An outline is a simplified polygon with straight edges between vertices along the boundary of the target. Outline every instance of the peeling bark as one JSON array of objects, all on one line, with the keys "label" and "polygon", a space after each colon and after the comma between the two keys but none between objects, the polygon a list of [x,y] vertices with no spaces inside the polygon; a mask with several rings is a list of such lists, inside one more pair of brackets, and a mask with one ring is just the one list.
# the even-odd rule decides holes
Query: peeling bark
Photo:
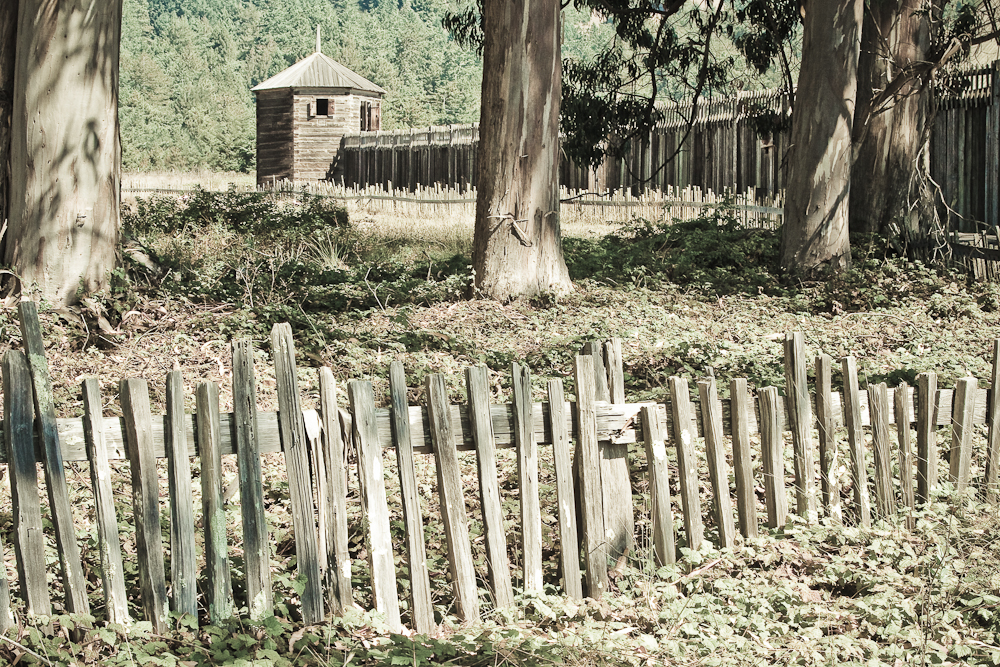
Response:
[{"label": "peeling bark", "polygon": [[558,180],[560,91],[561,85],[560,8],[559,0],[486,0],[483,4],[484,60],[477,187],[478,191],[473,259],[476,288],[485,296],[502,300],[524,296],[569,292],[571,286],[561,247]]},{"label": "peeling bark", "polygon": [[4,260],[20,277],[22,292],[37,294],[54,304],[68,304],[104,285],[108,271],[115,266],[119,227],[120,153],[118,111],[118,76],[122,0],[20,0],[11,133],[11,192],[8,240],[4,249]]},{"label": "peeling bark", "polygon": [[849,267],[851,262],[848,222],[852,149],[852,133],[857,82],[857,71],[864,0],[810,0],[805,3],[803,55],[796,94],[782,235],[781,265],[788,271],[806,277],[816,276],[827,270],[839,271]]}]

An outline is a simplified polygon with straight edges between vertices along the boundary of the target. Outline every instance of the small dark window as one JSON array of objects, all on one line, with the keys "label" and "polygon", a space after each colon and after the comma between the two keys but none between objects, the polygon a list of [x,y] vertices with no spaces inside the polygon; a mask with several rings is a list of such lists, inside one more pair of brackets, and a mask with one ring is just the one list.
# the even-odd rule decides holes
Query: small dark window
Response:
[{"label": "small dark window", "polygon": [[316,99],[316,116],[329,116],[329,99]]}]

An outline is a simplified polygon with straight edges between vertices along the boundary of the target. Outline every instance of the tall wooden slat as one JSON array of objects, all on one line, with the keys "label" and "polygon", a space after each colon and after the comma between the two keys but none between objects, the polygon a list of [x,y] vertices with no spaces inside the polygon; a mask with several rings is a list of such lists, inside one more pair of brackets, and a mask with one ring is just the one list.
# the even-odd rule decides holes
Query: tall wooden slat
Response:
[{"label": "tall wooden slat", "polygon": [[937,389],[937,374],[932,372],[918,374],[917,399],[917,500],[924,503],[929,500],[931,492],[937,488],[937,414],[938,410]]},{"label": "tall wooden slat", "polygon": [[[988,414],[987,418],[988,430],[985,493],[987,502],[997,504],[1000,499],[1000,339],[995,339],[993,345],[993,360]],[[995,66],[993,74],[995,80],[994,91],[1000,89],[1000,73]],[[1000,106],[994,106],[993,110],[994,116],[1000,116]],[[1000,100],[995,99],[994,104],[1000,105]],[[998,167],[994,165],[994,173]]]},{"label": "tall wooden slat", "polygon": [[757,525],[756,500],[753,476],[753,465],[749,434],[749,414],[751,410],[746,379],[732,379],[730,386],[731,406],[731,426],[737,505],[741,535],[746,538],[753,538],[758,536]]},{"label": "tall wooden slat", "polygon": [[206,602],[211,623],[215,625],[233,616],[232,588],[228,554],[225,511],[223,497],[223,476],[220,444],[219,389],[215,382],[198,384],[196,398],[197,434],[201,464],[201,478],[206,570]]},{"label": "tall wooden slat", "polygon": [[807,364],[804,345],[804,338],[802,332],[791,332],[786,334],[784,345],[786,392],[788,400],[788,411],[793,443],[793,465],[795,480],[796,513],[808,522],[813,523],[817,520],[816,493],[814,479],[815,471],[811,435],[812,423],[812,414],[807,383]]},{"label": "tall wooden slat", "polygon": [[952,446],[950,456],[950,470],[949,479],[955,486],[956,491],[961,492],[969,485],[971,470],[972,440],[974,429],[972,419],[974,408],[977,380],[972,377],[966,377],[958,380],[955,391],[952,430]]},{"label": "tall wooden slat", "polygon": [[527,367],[514,363],[512,367],[514,432],[517,455],[522,534],[523,584],[525,592],[540,592],[543,586],[542,575],[542,554],[541,515],[538,483],[538,447],[533,430],[533,404],[531,393],[530,373]]},{"label": "tall wooden slat", "polygon": [[724,444],[722,406],[719,401],[714,377],[697,381],[698,386],[706,445],[706,454],[713,493],[714,507],[720,539],[720,548],[727,548],[735,544],[735,532],[732,503],[729,486],[729,473]]},{"label": "tall wooden slat", "polygon": [[889,431],[890,413],[888,393],[885,383],[881,383],[868,387],[870,419],[872,426],[875,470],[875,485],[877,505],[880,515],[884,517],[894,516],[896,512],[891,476],[891,448]]},{"label": "tall wooden slat", "polygon": [[576,356],[574,363],[578,433],[578,445],[580,468],[580,486],[578,496],[582,503],[583,554],[587,583],[586,594],[592,598],[600,598],[608,589],[608,553],[604,530],[604,510],[592,499],[604,497],[602,486],[600,455],[597,433],[593,359],[589,356]]},{"label": "tall wooden slat", "polygon": [[322,437],[322,426],[318,412],[313,409],[303,410],[302,416],[304,428],[308,444],[309,460],[312,477],[311,484],[314,495],[314,503],[318,527],[317,536],[317,554],[321,576],[324,582],[328,581],[330,560],[327,541],[328,529],[331,519],[329,509],[330,500]]},{"label": "tall wooden slat", "polygon": [[[404,521],[406,529],[407,552],[410,580],[411,610],[411,622],[415,631],[422,634],[431,633],[435,627],[428,570],[422,513],[420,505],[413,451],[410,436],[409,409],[407,401],[407,389],[403,364],[393,360],[389,369],[392,434],[395,447],[402,500]],[[496,487],[496,471],[494,466],[493,479]],[[503,534],[502,525],[499,532]]]},{"label": "tall wooden slat", "polygon": [[477,466],[490,584],[496,608],[513,606],[514,598],[506,540],[503,524],[502,501],[499,489],[496,456],[496,448],[490,415],[488,371],[483,365],[465,369],[465,374],[470,421],[476,446]]},{"label": "tall wooden slat", "polygon": [[232,384],[234,408],[233,425],[237,457],[243,539],[243,550],[249,613],[251,619],[259,621],[273,614],[273,596],[271,588],[269,545],[264,509],[258,420],[252,346],[249,338],[233,341],[233,380]]},{"label": "tall wooden slat", "polygon": [[284,323],[274,324],[271,336],[272,352],[276,377],[279,413],[279,427],[287,470],[296,548],[297,565],[300,573],[306,576],[305,585],[300,597],[303,619],[307,625],[318,623],[324,618],[315,521],[310,478],[307,445],[303,422],[295,361],[294,343],[290,326]]},{"label": "tall wooden slat", "polygon": [[448,549],[448,554],[456,600],[456,613],[463,620],[470,621],[479,619],[479,605],[473,560],[457,450],[454,438],[444,377],[438,373],[426,376],[425,385],[428,415],[438,477],[438,487]]},{"label": "tall wooden slat", "polygon": [[131,622],[128,610],[128,601],[125,585],[121,548],[111,480],[111,472],[107,455],[102,414],[102,401],[98,379],[90,378],[84,380],[81,387],[84,405],[84,430],[90,466],[91,481],[94,490],[96,519],[98,526],[98,547],[100,555],[103,595],[108,623],[129,626]]},{"label": "tall wooden slat", "polygon": [[669,462],[667,457],[666,440],[662,431],[655,406],[644,406],[642,410],[643,440],[645,445],[650,486],[651,515],[654,551],[657,564],[662,565],[674,563],[676,559],[676,551],[669,478]]},{"label": "tall wooden slat", "polygon": [[583,599],[577,524],[577,516],[574,510],[575,492],[568,432],[566,424],[567,416],[562,380],[553,379],[548,381],[549,416],[553,450],[554,470],[556,479],[557,509],[560,543],[560,563],[563,576],[563,587],[566,594],[573,599]]},{"label": "tall wooden slat", "polygon": [[367,381],[350,381],[348,385],[348,395],[351,407],[353,436],[358,449],[359,478],[361,483],[362,501],[368,528],[368,558],[376,609],[385,615],[390,628],[395,632],[400,631],[401,626],[390,524],[385,487],[382,446],[379,440],[374,417],[375,406],[372,385]]},{"label": "tall wooden slat", "polygon": [[21,596],[26,601],[28,616],[50,616],[51,606],[46,579],[45,558],[39,557],[45,550],[38,489],[36,457],[33,440],[33,408],[30,393],[31,379],[27,361],[21,351],[9,350],[4,355],[2,365],[4,404],[4,430],[10,478],[14,529],[13,539]]},{"label": "tall wooden slat", "polygon": [[622,351],[622,342],[620,338],[614,338],[604,343],[604,360],[608,382],[610,402],[618,404],[626,403]]},{"label": "tall wooden slat", "polygon": [[838,471],[840,464],[834,420],[834,412],[832,392],[832,357],[824,354],[816,356],[816,405],[821,477],[822,503],[834,521],[842,521],[842,514],[840,502],[840,488]]},{"label": "tall wooden slat", "polygon": [[843,400],[848,437],[848,442],[851,459],[851,469],[855,507],[860,525],[866,528],[871,527],[871,507],[864,450],[864,436],[862,424],[856,361],[853,356],[847,356],[842,361],[844,384]]},{"label": "tall wooden slat", "polygon": [[778,391],[776,387],[763,387],[758,392],[761,420],[761,437],[765,500],[767,511],[767,526],[772,529],[782,527],[785,523],[787,515],[787,500],[785,490],[785,475],[783,449],[783,434],[782,413]]},{"label": "tall wooden slat", "polygon": [[160,522],[158,479],[152,444],[152,424],[147,383],[140,379],[125,379],[120,384],[120,400],[124,419],[132,485],[132,497],[136,530],[136,546],[142,603],[145,619],[150,622],[157,633],[165,632],[169,626],[168,604],[166,590]]},{"label": "tall wooden slat", "polygon": [[907,522],[908,528],[912,529],[914,525],[912,511],[915,507],[913,466],[914,462],[914,454],[910,434],[910,420],[912,403],[908,385],[904,382],[897,387],[894,393],[894,413],[896,426],[899,457],[900,489],[903,507],[908,508]]},{"label": "tall wooden slat", "polygon": [[30,300],[22,300],[19,305],[20,326],[30,372],[46,482],[46,487],[63,581],[66,609],[71,613],[87,615],[90,609],[79,546],[77,542],[72,510],[66,480],[61,447],[56,422],[56,416],[51,383],[37,311],[36,304]]},{"label": "tall wooden slat", "polygon": [[[319,370],[320,394],[320,403],[324,448],[324,464],[326,468],[328,484],[328,524],[323,528],[327,531],[328,567],[326,583],[328,604],[332,613],[340,615],[353,604],[346,501],[347,497],[347,458],[338,416],[335,381],[331,368],[324,367]],[[419,563],[411,563],[411,577],[419,577]],[[426,562],[423,570],[426,574]]]},{"label": "tall wooden slat", "polygon": [[171,371],[166,378],[166,427],[164,435],[168,462],[168,481],[171,515],[170,530],[171,607],[172,611],[197,616],[197,563],[195,559],[195,544],[193,498],[189,455],[185,424],[183,385],[183,378],[180,371]]},{"label": "tall wooden slat", "polygon": [[695,443],[697,433],[692,430],[692,415],[687,380],[672,375],[669,379],[669,388],[671,400],[673,433],[677,456],[680,481],[680,491],[687,544],[689,548],[696,550],[700,548],[704,532],[699,493],[697,457]]}]

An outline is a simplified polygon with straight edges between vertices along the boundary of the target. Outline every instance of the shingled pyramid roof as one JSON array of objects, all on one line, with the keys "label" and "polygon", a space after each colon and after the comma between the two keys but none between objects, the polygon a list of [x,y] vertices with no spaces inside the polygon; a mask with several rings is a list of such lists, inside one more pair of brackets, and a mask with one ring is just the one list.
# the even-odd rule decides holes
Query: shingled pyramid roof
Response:
[{"label": "shingled pyramid roof", "polygon": [[255,86],[251,91],[256,91],[290,88],[338,88],[385,94],[384,89],[352,71],[318,51],[288,68]]}]

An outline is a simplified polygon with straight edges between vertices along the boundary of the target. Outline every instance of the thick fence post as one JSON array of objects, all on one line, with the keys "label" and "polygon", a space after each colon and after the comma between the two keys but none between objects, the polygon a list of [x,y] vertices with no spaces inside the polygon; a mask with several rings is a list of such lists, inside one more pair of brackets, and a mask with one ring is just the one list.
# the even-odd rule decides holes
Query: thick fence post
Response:
[{"label": "thick fence post", "polygon": [[731,499],[729,491],[729,477],[723,439],[723,429],[722,406],[719,401],[714,377],[698,381],[699,394],[706,446],[706,454],[713,493],[714,506],[721,548],[733,547],[735,540],[735,532]]},{"label": "thick fence post", "polygon": [[884,517],[895,516],[896,508],[891,479],[891,466],[890,453],[892,449],[890,444],[889,427],[890,418],[888,392],[884,382],[876,385],[868,387],[870,421],[872,430],[875,468],[875,482],[876,496],[879,512]]},{"label": "thick fence post", "polygon": [[843,400],[852,468],[852,474],[855,505],[860,525],[865,528],[871,527],[871,507],[864,450],[864,441],[856,361],[853,356],[847,356],[842,361],[844,384]]},{"label": "thick fence post", "polygon": [[930,498],[931,492],[937,488],[937,460],[938,456],[937,439],[938,400],[937,393],[937,375],[933,372],[918,374],[917,399],[917,500],[925,504]]},{"label": "thick fence post", "polygon": [[821,477],[822,501],[832,519],[839,522],[843,520],[840,502],[840,487],[838,474],[839,460],[836,432],[834,425],[834,411],[832,397],[832,358],[828,355],[819,355],[816,359],[816,407],[819,443],[819,450]]},{"label": "thick fence post", "polygon": [[600,456],[597,434],[594,365],[592,356],[576,356],[574,367],[578,432],[578,443],[580,474],[579,498],[581,499],[584,558],[587,581],[587,596],[597,599],[608,589],[608,554],[604,528],[604,515],[602,507],[593,502],[594,498],[603,498]]},{"label": "thick fence post", "polygon": [[952,417],[952,446],[950,454],[950,470],[949,479],[955,486],[956,491],[963,492],[970,482],[973,427],[973,417],[975,405],[975,396],[977,388],[977,380],[972,377],[966,377],[958,380],[954,395],[954,405]]},{"label": "thick fence post", "polygon": [[796,513],[808,522],[813,523],[817,520],[816,497],[814,478],[815,474],[811,435],[812,423],[812,414],[807,383],[807,365],[804,346],[804,338],[801,332],[786,333],[784,344],[786,391],[788,399],[788,409],[793,445],[793,462],[795,481]]},{"label": "thick fence post", "polygon": [[168,373],[166,381],[166,412],[165,448],[168,461],[168,484],[171,515],[170,528],[171,562],[171,595],[172,611],[197,616],[197,563],[195,557],[193,498],[188,445],[186,433],[182,373],[178,370]]},{"label": "thick fence post", "polygon": [[674,443],[676,448],[680,483],[680,490],[688,548],[695,550],[700,548],[703,538],[704,527],[702,518],[699,491],[697,457],[695,443],[696,433],[693,428],[691,407],[687,380],[672,375],[669,379],[669,386],[672,414]]},{"label": "thick fence post", "polygon": [[912,402],[908,385],[904,381],[896,389],[894,393],[894,410],[896,425],[899,456],[900,486],[903,505],[908,509],[907,525],[910,530],[914,527],[914,519],[912,514],[915,504],[913,473],[914,454],[910,434],[910,427]]},{"label": "thick fence post", "polygon": [[749,434],[749,419],[750,405],[746,379],[732,379],[730,386],[731,406],[731,426],[733,449],[734,470],[740,531],[744,538],[753,538],[758,536],[756,505],[753,476],[753,465]]},{"label": "thick fence post", "polygon": [[787,500],[785,490],[785,480],[783,430],[781,400],[776,387],[763,387],[758,392],[761,420],[760,424],[765,498],[767,510],[767,524],[770,529],[783,527],[787,517]]},{"label": "thick fence post", "polygon": [[669,479],[669,462],[667,458],[666,439],[662,431],[656,406],[645,406],[642,410],[643,438],[647,457],[647,465],[650,484],[651,516],[654,550],[656,560],[659,565],[674,563],[676,559],[676,551]]}]

